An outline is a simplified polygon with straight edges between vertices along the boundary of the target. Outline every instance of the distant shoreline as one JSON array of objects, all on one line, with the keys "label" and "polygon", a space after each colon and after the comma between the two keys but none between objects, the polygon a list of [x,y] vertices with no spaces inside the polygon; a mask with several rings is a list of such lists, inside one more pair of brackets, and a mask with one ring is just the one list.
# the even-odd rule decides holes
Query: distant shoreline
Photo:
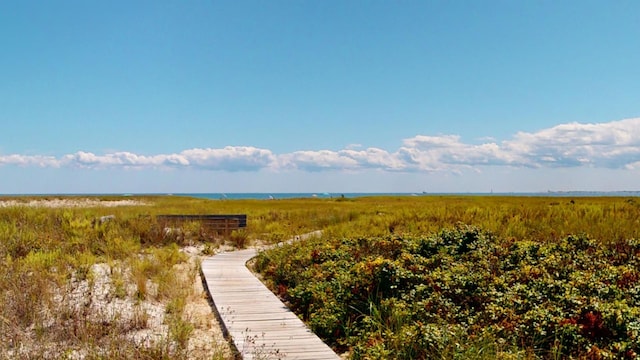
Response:
[{"label": "distant shoreline", "polygon": [[354,193],[347,192],[341,193],[334,193],[322,192],[314,193],[310,192],[296,193],[279,193],[275,192],[271,193],[220,193],[54,193],[32,194],[0,194],[0,197],[54,197],[58,196],[71,197],[96,197],[100,196],[113,197],[156,196],[177,196],[221,200],[234,200],[251,199],[258,200],[308,198],[350,198],[382,196],[396,196],[400,197],[415,196],[493,196],[498,197],[502,196],[515,197],[640,197],[640,191],[549,191],[545,192],[433,192],[405,193],[370,192]]}]

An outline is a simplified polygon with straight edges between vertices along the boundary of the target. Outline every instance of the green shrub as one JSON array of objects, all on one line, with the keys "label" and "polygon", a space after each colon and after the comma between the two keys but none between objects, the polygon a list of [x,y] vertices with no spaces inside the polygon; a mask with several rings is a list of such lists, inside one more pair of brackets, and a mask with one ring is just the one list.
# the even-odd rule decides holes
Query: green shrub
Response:
[{"label": "green shrub", "polygon": [[541,242],[500,238],[477,227],[459,224],[430,236],[390,235],[380,237],[313,240],[271,250],[260,255],[256,265],[274,287],[308,323],[314,331],[337,348],[351,348],[353,359],[386,358],[406,359],[429,358],[520,358],[524,357],[557,358],[593,356],[624,358],[640,352],[638,329],[640,310],[638,257],[640,253],[635,240],[629,241],[599,243],[584,235],[568,236],[557,241]]}]

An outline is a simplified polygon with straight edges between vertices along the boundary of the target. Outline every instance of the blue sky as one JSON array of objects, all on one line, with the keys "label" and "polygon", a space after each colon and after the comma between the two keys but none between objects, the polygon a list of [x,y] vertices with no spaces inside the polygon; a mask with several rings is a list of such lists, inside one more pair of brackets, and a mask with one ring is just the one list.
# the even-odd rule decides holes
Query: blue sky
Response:
[{"label": "blue sky", "polygon": [[565,190],[640,190],[640,2],[632,1],[179,1],[32,1],[0,2],[0,193],[157,192],[489,192]]}]

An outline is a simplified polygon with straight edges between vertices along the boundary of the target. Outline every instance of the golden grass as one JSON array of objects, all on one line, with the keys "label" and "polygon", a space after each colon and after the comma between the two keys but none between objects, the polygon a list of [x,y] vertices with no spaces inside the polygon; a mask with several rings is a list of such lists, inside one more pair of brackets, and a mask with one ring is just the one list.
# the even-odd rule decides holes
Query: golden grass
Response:
[{"label": "golden grass", "polygon": [[[64,207],[56,208],[17,206],[0,207],[0,357],[37,357],[54,358],[72,351],[84,354],[86,358],[120,358],[123,353],[116,349],[138,349],[134,358],[161,358],[187,356],[179,349],[184,349],[192,333],[188,320],[180,316],[185,292],[176,290],[182,283],[175,278],[174,266],[186,262],[178,248],[193,245],[203,246],[202,254],[214,254],[224,243],[244,248],[257,240],[274,243],[309,231],[320,230],[333,237],[361,237],[388,234],[428,234],[458,223],[473,224],[499,236],[543,242],[561,239],[570,234],[588,234],[590,238],[605,242],[640,237],[640,202],[637,198],[492,197],[470,196],[368,197],[353,199],[225,200],[214,200],[167,196],[149,196],[131,197],[102,196],[89,199],[107,201],[132,200],[134,205],[114,207]],[[167,320],[170,336],[147,342],[144,348],[122,334],[148,326],[150,313],[140,307],[127,321],[104,317],[98,320],[75,305],[79,302],[86,305],[91,297],[77,289],[82,285],[89,288],[96,282],[95,264],[106,264],[110,270],[109,285],[111,300],[160,301],[171,305]],[[180,236],[168,236],[155,220],[157,214],[229,214],[242,213],[248,215],[248,228],[233,233],[228,239],[209,233],[197,223],[186,224]],[[57,197],[11,198],[5,200],[26,202],[52,200]],[[69,199],[84,201],[84,196]],[[99,218],[112,215],[102,223]],[[81,300],[71,296],[77,293]]]}]

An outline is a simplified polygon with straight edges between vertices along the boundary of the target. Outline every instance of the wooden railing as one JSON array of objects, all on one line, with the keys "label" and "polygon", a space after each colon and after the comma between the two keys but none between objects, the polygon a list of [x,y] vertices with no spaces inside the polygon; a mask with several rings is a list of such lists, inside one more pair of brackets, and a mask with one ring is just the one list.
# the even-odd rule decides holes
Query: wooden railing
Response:
[{"label": "wooden railing", "polygon": [[214,215],[158,215],[156,218],[158,222],[164,226],[175,226],[185,222],[198,222],[208,229],[228,235],[234,230],[238,230],[247,226],[247,214],[216,214]]}]

